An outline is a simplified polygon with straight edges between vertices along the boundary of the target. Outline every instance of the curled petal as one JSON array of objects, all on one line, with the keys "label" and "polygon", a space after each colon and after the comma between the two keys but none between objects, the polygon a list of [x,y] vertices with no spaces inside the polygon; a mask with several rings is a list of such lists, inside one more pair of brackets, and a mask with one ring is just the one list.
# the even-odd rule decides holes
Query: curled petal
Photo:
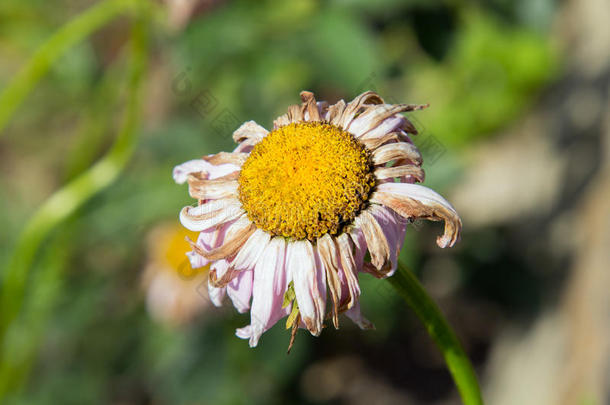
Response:
[{"label": "curled petal", "polygon": [[255,231],[256,229],[255,225],[250,221],[246,215],[242,215],[239,219],[229,226],[220,246],[210,250],[204,251],[200,254],[209,260],[218,260],[227,258],[234,255],[244,244]]},{"label": "curled petal", "polygon": [[253,145],[261,141],[268,133],[266,129],[256,123],[256,122],[252,120],[246,122],[239,127],[233,134],[233,140],[238,143],[245,141]]},{"label": "curled petal", "polygon": [[[226,294],[226,287],[217,287],[213,285],[211,278],[208,278],[208,295],[213,304],[218,307],[222,306],[222,303]],[[228,270],[228,263],[224,260],[220,260],[212,264],[210,270],[210,274],[214,273],[217,277],[221,278],[224,277]]]},{"label": "curled petal", "polygon": [[338,102],[330,106],[327,111],[325,118],[325,120],[333,125],[338,126],[340,125],[340,120],[346,107],[346,104],[344,100],[339,100]]},{"label": "curled petal", "polygon": [[209,284],[216,288],[224,288],[239,275],[239,272],[231,269],[226,270],[222,275],[219,275],[217,271],[212,267],[209,273]]},{"label": "curled petal", "polygon": [[309,241],[296,241],[288,244],[287,261],[287,267],[294,285],[295,294],[302,320],[307,328],[313,335],[318,336],[321,331],[325,312],[326,296],[326,289],[325,276],[323,266]]},{"label": "curled petal", "polygon": [[304,111],[302,107],[298,105],[293,105],[288,107],[288,117],[290,120],[290,122],[300,122],[304,120]]},{"label": "curled petal", "polygon": [[404,142],[412,144],[413,143],[409,136],[403,131],[396,131],[387,133],[378,137],[367,139],[360,138],[359,141],[366,146],[369,150],[373,151],[382,145],[387,143]]},{"label": "curled petal", "polygon": [[237,171],[241,168],[233,164],[228,164],[214,165],[203,159],[198,159],[189,161],[177,166],[173,170],[173,177],[176,183],[182,184],[188,180],[190,174],[199,174],[199,178],[206,179],[215,179]]},{"label": "curled petal", "polygon": [[213,165],[230,164],[241,167],[248,157],[250,153],[236,152],[219,152],[219,153],[203,157],[203,159]]},{"label": "curled petal", "polygon": [[313,93],[308,91],[302,91],[300,94],[301,99],[303,102],[303,106],[304,116],[306,115],[307,121],[321,121],[320,111],[319,111],[317,103],[315,97]]},{"label": "curled petal", "polygon": [[238,196],[238,190],[239,184],[237,180],[231,180],[238,172],[233,173],[218,179],[208,180],[201,179],[192,173],[188,178],[189,188],[189,193],[191,197],[199,200],[220,199]]},{"label": "curled petal", "polygon": [[406,231],[407,221],[391,209],[381,206],[373,204],[368,210],[380,226],[382,230],[389,249],[389,264],[384,265],[381,269],[377,267],[377,270],[381,270],[381,274],[374,272],[374,275],[379,278],[385,278],[393,275],[396,270],[398,263],[398,256],[403,244]]},{"label": "curled petal", "polygon": [[386,119],[377,126],[369,131],[365,134],[359,137],[359,139],[373,139],[383,137],[385,134],[399,131],[404,124],[405,118],[401,116],[397,116]]},{"label": "curled petal", "polygon": [[203,231],[240,217],[244,212],[239,201],[235,199],[222,199],[218,200],[212,200],[196,207],[187,206],[183,208],[180,214],[180,221],[184,227],[192,231]]},{"label": "curled petal", "polygon": [[271,238],[269,234],[258,228],[248,239],[244,244],[231,263],[231,266],[237,270],[245,270],[254,268],[261,255],[267,246]]},{"label": "curled petal", "polygon": [[204,160],[200,159],[197,159],[188,161],[177,166],[173,170],[173,178],[176,183],[181,184],[186,183],[189,174],[194,173],[207,172],[209,170],[210,164]]},{"label": "curled petal", "polygon": [[383,104],[383,100],[376,92],[368,91],[361,94],[349,103],[348,103],[340,117],[335,120],[335,125],[339,126],[345,129],[348,128],[354,118],[359,114],[367,107],[372,105]]},{"label": "curled petal", "polygon": [[420,153],[416,146],[410,143],[402,142],[395,143],[392,143],[381,146],[374,150],[372,154],[373,163],[376,165],[381,165],[394,160],[406,159],[407,160],[418,166],[422,164],[422,158]]},{"label": "curled petal", "polygon": [[374,173],[377,178],[378,179],[395,178],[400,177],[411,176],[415,180],[419,182],[423,182],[425,178],[425,172],[421,167],[413,165],[401,165],[403,166],[389,167],[380,167],[375,169]]},{"label": "curled petal", "polygon": [[[387,120],[395,120],[394,127],[395,128],[399,128],[403,126],[404,117],[396,115],[402,112],[412,111],[418,109],[425,108],[425,106],[402,104],[380,104],[371,108],[359,116],[346,128],[357,137],[363,136],[372,130],[378,127]],[[399,122],[394,119],[399,118]],[[387,131],[384,133],[391,132],[393,131]]]},{"label": "curled petal", "polygon": [[390,260],[390,249],[385,235],[381,226],[369,211],[364,210],[355,220],[355,225],[363,231],[371,258],[371,262],[375,268],[381,271],[389,270]]},{"label": "curled petal", "polygon": [[420,185],[404,183],[384,183],[377,186],[377,190],[371,197],[370,201],[387,206],[406,218],[415,219],[421,218],[436,221],[443,220],[445,223],[444,234],[437,238],[437,244],[441,247],[453,246],[459,240],[461,229],[461,221],[456,211],[442,196],[430,189]]}]

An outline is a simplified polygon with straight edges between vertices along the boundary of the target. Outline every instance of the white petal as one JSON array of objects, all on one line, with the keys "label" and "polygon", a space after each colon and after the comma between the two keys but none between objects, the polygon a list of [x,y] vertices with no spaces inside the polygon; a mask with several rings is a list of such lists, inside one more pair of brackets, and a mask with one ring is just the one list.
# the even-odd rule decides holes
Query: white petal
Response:
[{"label": "white petal", "polygon": [[256,346],[261,335],[270,328],[282,317],[286,315],[286,309],[282,307],[283,300],[288,284],[288,278],[285,269],[285,257],[286,243],[282,237],[275,237],[270,242],[256,266],[254,270],[254,278],[252,291],[251,324],[249,343],[251,347]]},{"label": "white petal", "polygon": [[288,244],[287,262],[287,266],[294,284],[295,293],[301,317],[307,328],[312,334],[316,336],[320,334],[325,313],[326,295],[326,287],[324,269],[310,242],[306,241],[296,241]]}]

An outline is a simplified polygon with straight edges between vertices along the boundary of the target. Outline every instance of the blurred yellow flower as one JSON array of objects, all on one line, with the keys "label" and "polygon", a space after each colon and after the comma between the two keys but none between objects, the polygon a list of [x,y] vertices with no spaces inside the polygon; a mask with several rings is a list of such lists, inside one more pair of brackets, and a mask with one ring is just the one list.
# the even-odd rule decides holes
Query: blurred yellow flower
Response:
[{"label": "blurred yellow flower", "polygon": [[199,288],[207,279],[209,266],[193,269],[187,255],[191,248],[186,238],[197,239],[197,233],[189,231],[174,223],[167,223],[156,226],[149,232],[147,247],[147,262],[142,277],[142,284],[146,294],[146,304],[150,316],[157,321],[170,326],[182,325],[190,322],[199,314],[205,311],[209,304],[207,292],[207,284],[203,284],[204,288]]}]

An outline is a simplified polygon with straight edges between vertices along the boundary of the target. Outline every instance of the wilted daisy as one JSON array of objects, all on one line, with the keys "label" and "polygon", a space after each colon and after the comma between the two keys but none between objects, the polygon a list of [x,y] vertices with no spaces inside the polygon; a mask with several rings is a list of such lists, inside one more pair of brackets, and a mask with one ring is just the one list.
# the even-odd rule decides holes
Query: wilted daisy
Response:
[{"label": "wilted daisy", "polygon": [[174,180],[179,183],[188,182],[190,195],[198,201],[198,205],[184,207],[180,214],[181,223],[190,230],[201,232],[190,255],[193,267],[211,265],[209,276],[209,296],[218,307],[227,294],[239,312],[251,312],[250,324],[235,331],[238,337],[248,339],[250,346],[256,346],[261,335],[283,317],[288,316],[287,328],[306,328],[314,335],[319,335],[327,318],[338,328],[338,315],[344,313],[363,329],[372,326],[360,313],[358,272],[367,272],[379,278],[391,276],[396,271],[398,254],[409,222],[419,218],[445,221],[444,233],[436,240],[440,247],[452,246],[459,238],[461,222],[453,207],[435,191],[413,183],[423,181],[422,158],[408,134],[416,134],[415,128],[401,113],[420,109],[426,106],[403,104],[386,104],[375,92],[365,92],[347,104],[342,100],[333,105],[316,101],[312,92],[301,92],[302,104],[290,106],[287,113],[276,119],[271,132],[252,121],[246,122],[234,132],[233,139],[239,144],[233,152],[223,152],[187,162],[174,168]]},{"label": "wilted daisy", "polygon": [[191,237],[196,234],[177,225],[168,223],[156,226],[148,235],[148,260],[142,276],[142,282],[146,295],[146,304],[148,312],[154,320],[170,326],[182,325],[191,321],[210,306],[206,288],[199,287],[207,280],[207,267],[192,268],[190,262],[184,255],[190,250],[189,244],[185,242],[185,237]]}]

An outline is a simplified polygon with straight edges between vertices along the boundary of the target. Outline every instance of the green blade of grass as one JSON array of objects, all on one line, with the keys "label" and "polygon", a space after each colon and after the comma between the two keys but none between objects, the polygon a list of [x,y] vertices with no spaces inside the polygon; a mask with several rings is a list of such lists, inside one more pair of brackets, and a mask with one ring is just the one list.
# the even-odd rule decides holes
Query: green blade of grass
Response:
[{"label": "green blade of grass", "polygon": [[135,25],[132,37],[131,63],[128,81],[128,92],[125,116],[116,140],[106,155],[89,169],[70,182],[51,196],[28,221],[18,240],[4,273],[4,278],[0,295],[0,349],[3,345],[7,330],[18,314],[22,306],[25,288],[31,265],[40,246],[49,233],[69,217],[94,195],[112,183],[118,176],[134,152],[142,99],[141,90],[147,59],[147,25],[142,16]]},{"label": "green blade of grass", "polygon": [[39,47],[27,63],[13,78],[0,95],[0,135],[15,111],[21,104],[37,83],[46,73],[51,65],[67,50],[113,19],[120,14],[136,8],[143,0],[105,0],[93,6],[66,24]]}]

